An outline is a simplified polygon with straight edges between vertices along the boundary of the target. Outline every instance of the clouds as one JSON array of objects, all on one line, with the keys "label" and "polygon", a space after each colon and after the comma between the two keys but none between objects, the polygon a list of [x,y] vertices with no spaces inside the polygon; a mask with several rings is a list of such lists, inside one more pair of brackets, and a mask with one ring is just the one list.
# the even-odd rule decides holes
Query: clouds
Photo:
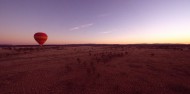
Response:
[{"label": "clouds", "polygon": [[90,27],[94,25],[94,23],[88,23],[90,24],[85,24],[71,28],[70,31],[78,30],[81,29]]},{"label": "clouds", "polygon": [[105,34],[112,33],[110,32],[106,31],[108,32],[101,32],[99,33]]},{"label": "clouds", "polygon": [[99,17],[100,18],[109,16],[111,14],[105,13],[104,14],[100,14],[96,17]]},{"label": "clouds", "polygon": [[[82,24],[82,25],[76,26],[69,29],[70,31],[80,30],[81,29],[87,28],[90,27],[94,25],[94,23]],[[109,16],[109,14],[108,13],[99,14],[99,15],[97,15],[98,18],[103,18]],[[102,33],[108,33],[108,32],[102,32]],[[110,33],[110,32],[109,33]]]}]

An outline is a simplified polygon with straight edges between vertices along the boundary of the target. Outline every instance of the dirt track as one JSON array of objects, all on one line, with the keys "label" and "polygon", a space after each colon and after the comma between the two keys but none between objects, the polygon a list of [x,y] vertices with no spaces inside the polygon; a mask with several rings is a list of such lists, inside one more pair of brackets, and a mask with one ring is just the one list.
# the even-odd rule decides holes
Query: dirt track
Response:
[{"label": "dirt track", "polygon": [[190,49],[186,47],[177,48],[165,47],[167,48],[153,47],[123,46],[87,46],[65,47],[58,46],[56,47],[44,47],[43,49],[33,48],[32,47],[28,48],[21,47],[13,48],[0,48],[0,94],[190,94]]}]

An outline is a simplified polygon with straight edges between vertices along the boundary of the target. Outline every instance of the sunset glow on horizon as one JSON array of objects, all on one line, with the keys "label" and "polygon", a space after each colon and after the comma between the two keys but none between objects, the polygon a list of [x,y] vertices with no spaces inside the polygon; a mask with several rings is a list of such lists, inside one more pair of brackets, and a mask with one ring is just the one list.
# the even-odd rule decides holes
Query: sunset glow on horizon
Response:
[{"label": "sunset glow on horizon", "polygon": [[0,44],[13,44],[17,45],[22,44],[37,44],[33,37],[36,32],[45,32],[48,36],[48,41],[44,44],[85,44],[89,43],[96,44],[127,44],[150,43],[175,43],[190,44],[190,0],[0,0]]}]

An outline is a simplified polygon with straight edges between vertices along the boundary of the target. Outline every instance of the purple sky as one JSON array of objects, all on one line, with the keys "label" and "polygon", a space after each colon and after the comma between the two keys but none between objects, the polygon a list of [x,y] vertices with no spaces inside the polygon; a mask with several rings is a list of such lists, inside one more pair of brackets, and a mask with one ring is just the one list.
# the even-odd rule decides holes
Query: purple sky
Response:
[{"label": "purple sky", "polygon": [[43,32],[47,33],[48,37],[46,44],[61,44],[84,43],[93,43],[120,44],[143,43],[190,43],[190,0],[0,0],[0,44],[37,44],[33,38],[34,33],[39,32]]}]

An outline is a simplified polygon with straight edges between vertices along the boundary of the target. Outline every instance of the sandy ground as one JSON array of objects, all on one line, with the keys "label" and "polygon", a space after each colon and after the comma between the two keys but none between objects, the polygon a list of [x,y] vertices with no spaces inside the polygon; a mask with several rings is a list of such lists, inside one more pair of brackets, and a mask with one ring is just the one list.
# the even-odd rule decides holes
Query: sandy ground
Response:
[{"label": "sandy ground", "polygon": [[46,47],[42,48],[34,47],[8,47],[0,48],[0,94],[190,94],[190,47],[167,47],[147,46],[143,47],[139,46],[57,46],[53,47]]}]

